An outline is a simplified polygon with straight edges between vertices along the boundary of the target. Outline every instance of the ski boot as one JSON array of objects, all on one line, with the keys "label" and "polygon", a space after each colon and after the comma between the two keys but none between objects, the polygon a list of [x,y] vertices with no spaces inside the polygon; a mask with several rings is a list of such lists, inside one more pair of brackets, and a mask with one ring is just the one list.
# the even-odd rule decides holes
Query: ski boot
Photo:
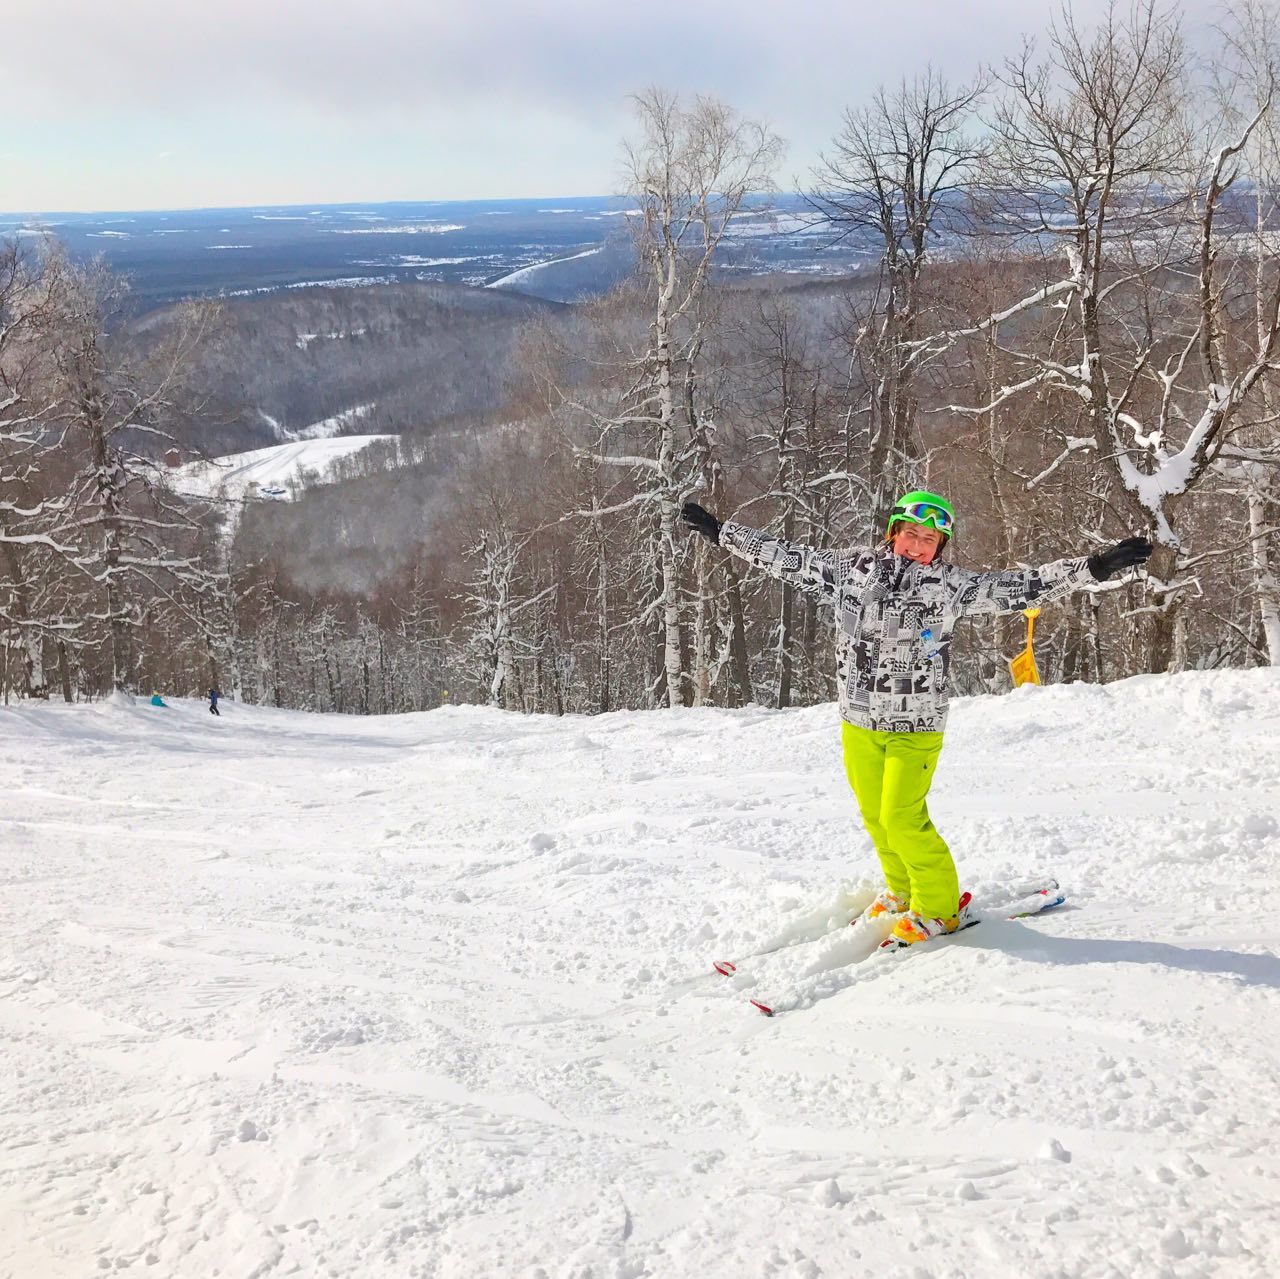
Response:
[{"label": "ski boot", "polygon": [[899,916],[908,910],[909,902],[886,888],[880,892],[861,914],[850,922],[855,925],[880,920],[888,923],[886,916]]},{"label": "ski boot", "polygon": [[895,947],[912,945],[955,932],[960,926],[960,918],[959,914],[944,918],[931,918],[922,916],[917,912],[908,910],[898,918],[885,945]]}]

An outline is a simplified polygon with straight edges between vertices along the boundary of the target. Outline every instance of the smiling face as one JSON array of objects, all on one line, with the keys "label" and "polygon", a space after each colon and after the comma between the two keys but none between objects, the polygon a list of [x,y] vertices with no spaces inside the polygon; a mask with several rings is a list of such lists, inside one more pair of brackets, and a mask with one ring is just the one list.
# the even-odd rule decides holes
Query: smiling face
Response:
[{"label": "smiling face", "polygon": [[895,525],[891,539],[892,548],[895,554],[912,560],[923,565],[929,565],[936,555],[942,543],[944,534],[930,525],[922,525],[901,520]]}]

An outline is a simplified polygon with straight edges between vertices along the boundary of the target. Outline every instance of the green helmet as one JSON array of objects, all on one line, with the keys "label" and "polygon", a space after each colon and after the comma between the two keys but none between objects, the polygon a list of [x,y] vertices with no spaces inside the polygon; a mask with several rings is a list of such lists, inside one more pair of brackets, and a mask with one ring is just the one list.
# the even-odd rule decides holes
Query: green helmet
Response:
[{"label": "green helmet", "polygon": [[903,495],[894,505],[888,521],[888,532],[892,533],[894,525],[900,521],[932,526],[949,539],[957,531],[953,507],[942,496],[926,491],[913,491]]}]

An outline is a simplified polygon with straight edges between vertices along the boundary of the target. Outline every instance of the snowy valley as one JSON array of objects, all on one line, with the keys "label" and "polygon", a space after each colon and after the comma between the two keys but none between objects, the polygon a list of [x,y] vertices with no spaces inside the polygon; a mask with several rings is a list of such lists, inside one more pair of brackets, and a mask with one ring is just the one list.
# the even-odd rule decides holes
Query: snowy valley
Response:
[{"label": "snowy valley", "polygon": [[[5,1064],[0,1140],[0,1275],[51,1279],[125,1270],[168,1276],[718,1277],[1272,1276],[1280,1221],[1280,925],[1266,906],[1280,891],[1280,679],[1252,669],[1052,687],[957,703],[930,805],[978,901],[1039,870],[1060,878],[1069,904],[1037,920],[996,920],[918,952],[857,962],[848,929],[753,961],[747,955],[851,908],[874,861],[840,769],[836,708],[655,711],[553,719],[469,706],[387,718],[318,715],[225,703],[217,721],[197,702],[28,703],[0,710],[4,858],[0,859],[0,1028]],[[791,1011],[768,1021],[745,998],[766,993]],[[736,980],[710,971],[717,956],[741,960]]]}]

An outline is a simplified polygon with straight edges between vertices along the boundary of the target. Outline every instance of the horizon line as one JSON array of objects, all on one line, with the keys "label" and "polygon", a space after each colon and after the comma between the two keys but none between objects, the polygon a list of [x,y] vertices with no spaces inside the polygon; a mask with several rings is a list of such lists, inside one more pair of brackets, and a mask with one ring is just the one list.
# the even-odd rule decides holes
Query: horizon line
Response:
[{"label": "horizon line", "polygon": [[[561,195],[539,196],[475,197],[371,200],[321,201],[290,203],[268,202],[232,204],[178,205],[173,206],[26,210],[0,210],[0,219],[37,219],[68,216],[82,217],[99,215],[250,211],[379,207],[396,205],[504,204],[542,202],[550,200],[581,201],[615,200],[623,203],[632,197],[615,194],[589,194]],[[803,195],[800,191],[751,194],[780,196]]]}]

